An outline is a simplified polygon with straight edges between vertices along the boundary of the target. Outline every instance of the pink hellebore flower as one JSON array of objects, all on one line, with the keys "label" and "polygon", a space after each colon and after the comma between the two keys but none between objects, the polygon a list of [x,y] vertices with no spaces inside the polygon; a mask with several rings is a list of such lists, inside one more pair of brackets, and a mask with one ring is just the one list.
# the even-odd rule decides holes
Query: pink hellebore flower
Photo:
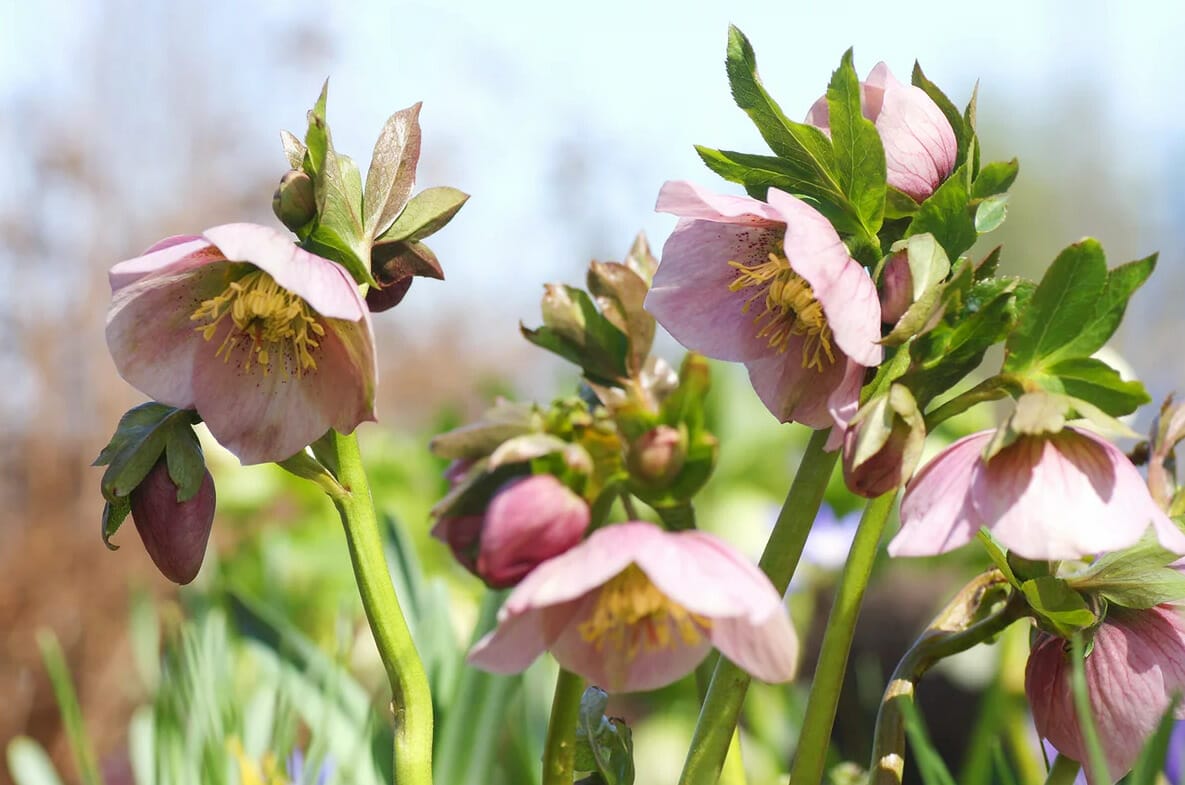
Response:
[{"label": "pink hellebore flower", "polygon": [[551,650],[561,666],[612,692],[653,690],[687,675],[714,646],[744,670],[765,681],[784,682],[794,677],[798,642],[780,597],[764,574],[716,537],[697,531],[670,533],[651,523],[631,522],[600,528],[580,545],[540,565],[519,584],[500,611],[498,627],[478,643],[468,656],[471,664],[500,674],[522,671],[545,650]]},{"label": "pink hellebore flower", "polygon": [[1157,507],[1135,467],[1119,449],[1094,434],[1069,428],[1053,434],[1023,436],[987,461],[981,456],[995,431],[983,431],[960,439],[930,461],[909,483],[901,503],[901,529],[888,548],[892,556],[932,556],[958,547],[972,540],[981,526],[987,527],[1002,544],[1022,557],[1039,560],[1071,559],[1134,546],[1151,524],[1161,545],[1176,553],[1185,553],[1185,534]]},{"label": "pink hellebore flower", "polygon": [[[927,199],[953,171],[957,155],[957,143],[952,126],[935,102],[921,88],[903,84],[894,77],[884,62],[876,65],[861,86],[861,104],[864,116],[875,125],[884,146],[888,184],[907,194],[919,203]],[[829,108],[825,95],[813,105],[805,121],[829,133]]]},{"label": "pink hellebore flower", "polygon": [[[1088,698],[1111,778],[1105,782],[1086,774],[1089,785],[1109,785],[1131,769],[1145,742],[1154,731],[1175,694],[1185,690],[1185,623],[1178,608],[1162,605],[1141,611],[1113,606],[1095,634],[1092,648],[1084,663]],[[1038,733],[1064,755],[1084,763],[1088,757],[1074,705],[1071,687],[1071,666],[1064,639],[1043,634],[1031,652],[1026,669],[1026,689]]]},{"label": "pink hellebore flower", "polygon": [[540,563],[565,552],[579,543],[590,522],[590,511],[586,502],[552,475],[540,474],[511,480],[501,486],[491,499],[484,515],[470,515],[441,518],[431,531],[434,536],[449,545],[459,562],[493,588],[507,588],[515,585]]},{"label": "pink hellebore flower", "polygon": [[297,248],[284,234],[265,226],[242,223],[213,227],[202,235],[169,237],[148,249],[144,255],[114,265],[109,274],[113,297],[107,320],[107,342],[118,371],[130,384],[164,405],[197,409],[216,439],[248,464],[285,460],[332,428],[347,434],[361,422],[374,419],[375,356],[368,310],[352,278],[340,265]]},{"label": "pink hellebore flower", "polygon": [[852,259],[828,219],[802,201],[771,187],[767,203],[746,197],[715,194],[688,182],[667,182],[660,193],[657,209],[681,217],[666,245],[645,306],[682,345],[713,358],[745,363],[756,392],[770,411],[783,422],[797,421],[817,429],[845,423],[856,411],[865,368],[881,362],[879,301],[875,286],[864,268]]}]

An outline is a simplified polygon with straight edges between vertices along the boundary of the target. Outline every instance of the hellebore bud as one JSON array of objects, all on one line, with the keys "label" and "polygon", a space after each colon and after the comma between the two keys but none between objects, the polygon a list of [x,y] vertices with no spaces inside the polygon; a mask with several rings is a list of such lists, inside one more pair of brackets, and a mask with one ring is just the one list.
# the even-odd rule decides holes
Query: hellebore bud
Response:
[{"label": "hellebore bud", "polygon": [[211,474],[206,470],[197,493],[185,502],[177,501],[178,490],[169,475],[166,460],[162,457],[130,495],[131,514],[146,550],[154,563],[165,577],[180,585],[188,584],[196,577],[202,564],[213,521],[216,499],[215,487]]},{"label": "hellebore bud", "polygon": [[644,485],[659,488],[667,486],[678,476],[683,467],[687,449],[687,440],[684,432],[668,425],[659,425],[642,435],[631,445],[627,458],[627,465],[632,478]]},{"label": "hellebore bud", "polygon": [[907,252],[899,251],[890,257],[882,274],[880,296],[882,322],[886,324],[895,324],[905,313],[913,302],[913,290],[912,273],[909,265]]},{"label": "hellebore bud", "polygon": [[483,514],[442,517],[433,528],[432,535],[448,544],[458,562],[492,588],[506,588],[515,585],[540,563],[564,552],[579,543],[589,524],[590,512],[586,502],[551,475],[542,474],[515,478],[505,483],[495,492]]},{"label": "hellebore bud", "polygon": [[910,391],[902,385],[893,384],[888,393],[880,395],[865,404],[852,420],[844,436],[843,463],[845,481],[851,491],[868,498],[873,498],[906,483],[912,475],[920,457],[925,436],[924,420]]},{"label": "hellebore bud", "polygon": [[286,227],[294,231],[308,224],[316,215],[316,201],[313,182],[305,172],[298,170],[291,170],[282,177],[273,197],[273,212]]}]

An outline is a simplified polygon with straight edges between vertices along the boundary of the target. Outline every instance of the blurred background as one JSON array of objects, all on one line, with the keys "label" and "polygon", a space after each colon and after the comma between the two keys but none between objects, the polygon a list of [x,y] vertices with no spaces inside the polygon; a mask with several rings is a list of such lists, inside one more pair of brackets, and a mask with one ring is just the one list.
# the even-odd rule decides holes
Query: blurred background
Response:
[{"label": "blurred background", "polygon": [[[1113,264],[1161,251],[1155,282],[1137,296],[1116,345],[1157,399],[1185,385],[1180,349],[1180,293],[1185,290],[1184,122],[1178,76],[1185,71],[1183,12],[1172,3],[1000,2],[987,7],[935,2],[905,4],[640,2],[563,3],[211,1],[198,4],[69,0],[43,4],[0,0],[0,149],[7,150],[0,199],[0,703],[0,741],[28,733],[64,762],[67,743],[36,644],[36,629],[52,629],[60,641],[101,760],[126,745],[128,717],[147,689],[128,673],[136,646],[128,624],[134,596],[173,607],[177,593],[155,571],[129,528],[116,538],[125,548],[110,554],[99,541],[99,471],[88,467],[124,410],[141,399],[115,375],[103,341],[107,268],[163,237],[239,220],[273,223],[269,198],[285,167],[278,131],[303,133],[304,115],[328,75],[330,120],[337,148],[364,163],[388,114],[421,99],[424,143],[417,187],[451,184],[473,195],[457,221],[433,240],[448,281],[418,280],[402,306],[379,317],[381,425],[365,427],[393,495],[384,500],[439,570],[447,570],[444,550],[425,540],[426,510],[441,487],[424,445],[432,431],[479,412],[497,391],[544,400],[572,389],[574,374],[518,337],[517,322],[534,323],[544,281],[580,282],[589,259],[620,259],[640,229],[658,251],[674,220],[651,212],[661,182],[685,177],[727,189],[700,165],[692,144],[759,152],[763,142],[730,98],[722,67],[727,23],[735,23],[752,38],[766,85],[792,118],[805,114],[849,45],[862,74],[882,59],[905,81],[914,60],[961,106],[979,81],[979,127],[986,160],[1020,156],[1022,166],[1003,231],[1005,271],[1037,271],[1067,244],[1088,233],[1101,239]],[[298,499],[267,469],[238,470],[219,463],[220,522],[215,528],[215,551],[244,564],[237,588],[263,590],[276,575],[310,593],[313,607],[287,609],[313,641],[341,641],[340,620],[357,633],[357,604],[329,505]],[[771,521],[787,484],[796,436],[773,431],[745,384],[719,367],[723,452],[715,490],[736,539]],[[301,576],[279,543],[265,546],[263,522],[289,524],[283,537],[332,543],[333,565]],[[463,642],[477,610],[472,601],[453,624]]]}]

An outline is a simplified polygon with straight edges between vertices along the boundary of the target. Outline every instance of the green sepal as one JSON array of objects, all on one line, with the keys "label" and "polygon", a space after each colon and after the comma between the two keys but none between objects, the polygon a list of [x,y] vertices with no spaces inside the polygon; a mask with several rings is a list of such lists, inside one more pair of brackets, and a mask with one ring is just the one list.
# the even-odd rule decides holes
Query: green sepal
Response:
[{"label": "green sepal", "polygon": [[954,171],[921,205],[905,233],[906,237],[926,233],[932,234],[943,247],[949,258],[957,258],[971,247],[979,236],[969,207],[970,197],[967,185],[967,170],[961,166]]},{"label": "green sepal", "polygon": [[593,301],[585,291],[569,286],[548,284],[545,289],[542,305],[544,325],[533,330],[520,324],[520,331],[527,340],[572,362],[582,368],[586,377],[594,383],[617,385],[628,376],[627,358],[629,343],[627,336],[598,311]]},{"label": "green sepal", "polygon": [[1083,630],[1097,623],[1098,618],[1081,595],[1069,586],[1066,581],[1052,576],[1042,576],[1023,581],[1020,588],[1028,604],[1038,616],[1038,622],[1055,631],[1063,637],[1068,637],[1077,631]]},{"label": "green sepal", "polygon": [[704,356],[689,351],[684,357],[678,373],[678,387],[663,402],[660,409],[660,422],[675,427],[685,424],[692,435],[703,429],[704,423],[705,400],[711,385],[711,367]]},{"label": "green sepal", "polygon": [[429,450],[436,456],[452,460],[473,460],[491,455],[504,441],[533,432],[541,432],[544,426],[543,417],[536,405],[500,400],[477,421],[437,435],[430,441]]},{"label": "green sepal", "polygon": [[1083,594],[1096,594],[1119,606],[1135,609],[1147,609],[1163,603],[1176,602],[1185,598],[1185,575],[1169,566],[1180,557],[1161,547],[1154,536],[1146,536],[1140,543],[1128,549],[1105,554],[1084,570],[1064,578],[1070,587]]},{"label": "green sepal", "polygon": [[575,767],[577,771],[598,773],[606,785],[632,785],[635,778],[633,755],[632,732],[623,720],[605,717],[604,713],[608,700],[608,693],[596,687],[588,687],[581,698],[575,735]]},{"label": "green sepal", "polygon": [[[101,488],[104,498],[110,502],[129,495],[142,481],[171,443],[175,442],[179,457],[174,460],[178,463],[177,475],[170,469],[170,475],[179,489],[179,501],[185,501],[196,492],[204,472],[204,463],[198,468],[196,484],[189,475],[193,465],[181,453],[189,445],[184,439],[173,435],[174,431],[183,429],[192,435],[192,426],[201,420],[194,410],[178,409],[155,402],[148,402],[135,407],[123,415],[110,441],[101,451],[92,465],[107,467],[101,480]],[[182,498],[182,487],[191,491]]]},{"label": "green sepal", "polygon": [[364,238],[374,239],[384,234],[405,209],[413,187],[421,149],[421,134],[419,115],[422,104],[418,103],[393,113],[385,123],[376,141],[367,175],[362,203]]},{"label": "green sepal", "polygon": [[971,195],[973,199],[985,199],[992,196],[1003,194],[1011,187],[1019,172],[1019,160],[1015,158],[1006,162],[993,162],[986,165],[973,180]]},{"label": "green sepal", "polygon": [[177,488],[177,502],[184,502],[194,497],[200,488],[206,472],[204,456],[197,436],[192,427],[173,427],[168,432],[165,450],[167,470],[170,478]]},{"label": "green sepal", "polygon": [[852,50],[848,49],[843,56],[839,67],[833,74],[827,91],[833,160],[841,191],[868,237],[875,236],[882,223],[886,198],[886,163],[882,142],[874,124],[863,116],[859,79],[854,68]]},{"label": "green sepal", "polygon": [[468,200],[469,195],[457,189],[445,186],[427,188],[413,197],[389,226],[376,240],[376,244],[413,240],[422,240],[440,230],[452,219]]},{"label": "green sepal", "polygon": [[640,373],[652,347],[656,329],[655,319],[643,307],[649,288],[646,282],[626,265],[614,262],[591,262],[587,276],[588,291],[595,297],[601,313],[609,322],[627,337],[629,348],[626,365],[630,376],[635,377]]}]

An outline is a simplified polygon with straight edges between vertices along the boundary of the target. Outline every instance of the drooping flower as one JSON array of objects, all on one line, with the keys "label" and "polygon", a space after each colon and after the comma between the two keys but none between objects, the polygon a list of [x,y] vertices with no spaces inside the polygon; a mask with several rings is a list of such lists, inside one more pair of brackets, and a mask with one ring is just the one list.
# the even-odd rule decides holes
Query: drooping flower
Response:
[{"label": "drooping flower", "polygon": [[891,556],[935,555],[958,547],[973,539],[981,526],[987,527],[1002,544],[1024,558],[1043,560],[1072,559],[1133,546],[1152,525],[1160,544],[1174,553],[1185,553],[1185,535],[1155,504],[1135,467],[1119,449],[1092,433],[1067,427],[1058,433],[1022,436],[985,462],[982,454],[995,431],[983,431],[960,439],[929,462],[908,485],[901,504],[901,529],[889,546]]},{"label": "drooping flower", "polygon": [[718,359],[745,363],[757,394],[776,418],[822,428],[844,423],[855,413],[864,370],[881,362],[879,301],[875,286],[862,266],[852,259],[828,220],[800,199],[770,188],[767,203],[745,197],[714,194],[688,182],[667,182],[660,193],[657,209],[681,217],[666,245],[645,306],[683,346]]},{"label": "drooping flower", "polygon": [[[950,123],[935,102],[921,88],[903,84],[894,77],[885,63],[881,62],[872,69],[866,81],[861,82],[861,104],[863,115],[876,126],[884,148],[888,184],[904,192],[918,202],[924,202],[953,171],[957,156],[957,141]],[[813,105],[805,121],[829,133],[829,108],[825,95]]]},{"label": "drooping flower", "polygon": [[[1090,653],[1083,663],[1092,715],[1112,778],[1103,783],[1087,771],[1089,785],[1108,785],[1131,769],[1147,739],[1155,730],[1175,694],[1185,690],[1185,623],[1178,608],[1163,605],[1144,610],[1134,610],[1112,606],[1104,622],[1097,628]],[[1030,654],[1026,670],[1026,688],[1037,731],[1061,753],[1080,762],[1087,761],[1087,750],[1074,706],[1071,685],[1071,664],[1064,639],[1043,634]]]},{"label": "drooping flower", "polygon": [[541,474],[513,479],[504,484],[494,493],[484,513],[441,517],[431,532],[434,536],[449,545],[459,562],[493,588],[506,588],[515,585],[539,564],[566,551],[579,543],[589,523],[590,511],[586,502],[551,475]]},{"label": "drooping flower", "polygon": [[549,649],[563,667],[608,690],[622,692],[656,689],[689,673],[713,647],[761,681],[780,682],[793,678],[797,651],[797,640],[780,597],[764,574],[719,539],[700,531],[667,532],[651,523],[631,522],[599,528],[584,542],[564,554],[541,564],[514,590],[499,613],[499,626],[477,644],[468,657],[472,665],[504,674],[523,670],[544,651]]},{"label": "drooping flower", "polygon": [[109,271],[113,297],[107,320],[107,342],[119,373],[137,389],[168,406],[197,409],[216,439],[248,464],[287,459],[332,428],[347,434],[363,421],[374,419],[376,364],[369,313],[354,281],[340,265],[297,248],[285,235],[268,227],[242,223],[217,226],[198,236],[170,237],[151,247],[142,256],[119,263]]},{"label": "drooping flower", "polygon": [[178,489],[169,476],[166,459],[162,456],[130,495],[131,514],[146,551],[161,573],[170,580],[181,585],[189,584],[200,572],[211,530],[216,504],[215,486],[210,472],[206,470],[196,495],[183,502],[177,501]]}]

